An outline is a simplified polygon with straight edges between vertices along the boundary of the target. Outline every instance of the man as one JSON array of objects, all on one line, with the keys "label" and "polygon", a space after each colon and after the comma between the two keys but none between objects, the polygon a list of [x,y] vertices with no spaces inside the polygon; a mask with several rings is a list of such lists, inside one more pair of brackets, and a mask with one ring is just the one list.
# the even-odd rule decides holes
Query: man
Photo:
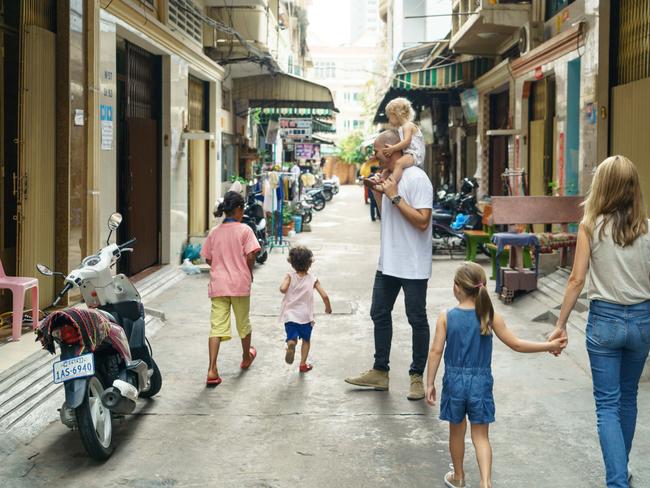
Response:
[{"label": "man", "polygon": [[[406,168],[398,185],[390,178],[383,186],[382,195],[375,191],[381,214],[381,244],[380,257],[374,285],[371,309],[371,317],[374,324],[375,360],[373,368],[357,377],[347,378],[345,382],[358,386],[373,388],[377,390],[389,390],[389,361],[392,336],[392,309],[400,290],[404,291],[407,318],[412,328],[412,361],[409,372],[410,378],[409,400],[419,400],[424,398],[423,374],[427,359],[430,334],[426,311],[426,294],[432,266],[431,217],[433,201],[433,188],[427,175],[417,167]],[[378,136],[374,143],[375,154],[382,168],[391,171],[402,153],[397,151],[388,158],[382,154],[382,148],[399,143],[399,136],[393,131],[385,131]]]}]

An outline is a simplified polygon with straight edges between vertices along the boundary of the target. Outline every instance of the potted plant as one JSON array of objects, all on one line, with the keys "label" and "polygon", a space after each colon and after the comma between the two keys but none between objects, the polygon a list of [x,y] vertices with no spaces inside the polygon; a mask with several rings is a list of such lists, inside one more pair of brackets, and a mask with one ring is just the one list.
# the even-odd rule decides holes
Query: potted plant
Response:
[{"label": "potted plant", "polygon": [[283,236],[288,236],[288,233],[292,230],[294,226],[293,217],[294,213],[289,205],[284,205],[282,212],[282,220]]}]

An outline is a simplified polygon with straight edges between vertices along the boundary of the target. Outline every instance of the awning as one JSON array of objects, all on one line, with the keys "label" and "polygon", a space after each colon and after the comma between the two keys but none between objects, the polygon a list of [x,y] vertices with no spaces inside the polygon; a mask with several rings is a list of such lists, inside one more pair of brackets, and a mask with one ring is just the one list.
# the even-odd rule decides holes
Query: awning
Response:
[{"label": "awning", "polygon": [[318,108],[336,110],[331,92],[327,87],[296,76],[282,73],[273,75],[268,74],[239,78],[233,81],[233,99],[248,100],[249,107],[254,108],[279,107],[302,108]]},{"label": "awning", "polygon": [[477,58],[469,61],[460,62],[397,74],[393,78],[391,86],[395,88],[410,89],[437,89],[444,90],[470,84],[477,78],[491,69],[493,65],[492,61],[486,58]]},{"label": "awning", "polygon": [[405,72],[394,75],[388,88],[375,113],[374,123],[379,123],[387,121],[384,111],[388,102],[396,97],[407,97],[415,107],[430,105],[431,99],[437,97],[448,98],[449,93],[459,93],[464,88],[471,86],[474,80],[491,69],[494,63],[490,60],[485,58],[477,58],[471,60],[434,66],[429,68]]}]

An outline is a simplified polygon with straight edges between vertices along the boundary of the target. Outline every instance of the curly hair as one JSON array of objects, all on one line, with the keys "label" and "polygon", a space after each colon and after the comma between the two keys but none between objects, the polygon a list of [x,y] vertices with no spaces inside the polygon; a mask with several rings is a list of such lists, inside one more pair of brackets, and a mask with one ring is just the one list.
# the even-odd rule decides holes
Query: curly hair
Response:
[{"label": "curly hair", "polygon": [[392,100],[387,104],[385,108],[385,112],[387,116],[393,115],[402,123],[408,122],[414,119],[415,114],[410,101],[403,97],[399,97]]},{"label": "curly hair", "polygon": [[291,265],[297,272],[304,273],[308,272],[313,262],[313,254],[311,250],[306,247],[302,246],[291,247],[289,254],[288,261]]}]

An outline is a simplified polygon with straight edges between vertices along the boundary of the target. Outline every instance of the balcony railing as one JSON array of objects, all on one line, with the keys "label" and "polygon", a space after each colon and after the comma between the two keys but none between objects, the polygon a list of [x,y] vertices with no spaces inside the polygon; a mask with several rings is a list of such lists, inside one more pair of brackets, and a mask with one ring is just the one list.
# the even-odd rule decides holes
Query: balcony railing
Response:
[{"label": "balcony railing", "polygon": [[531,9],[531,1],[517,0],[454,0],[452,7],[452,27],[451,48],[456,52],[460,53],[493,55],[500,54],[507,45],[512,43],[521,26],[530,21]]}]

